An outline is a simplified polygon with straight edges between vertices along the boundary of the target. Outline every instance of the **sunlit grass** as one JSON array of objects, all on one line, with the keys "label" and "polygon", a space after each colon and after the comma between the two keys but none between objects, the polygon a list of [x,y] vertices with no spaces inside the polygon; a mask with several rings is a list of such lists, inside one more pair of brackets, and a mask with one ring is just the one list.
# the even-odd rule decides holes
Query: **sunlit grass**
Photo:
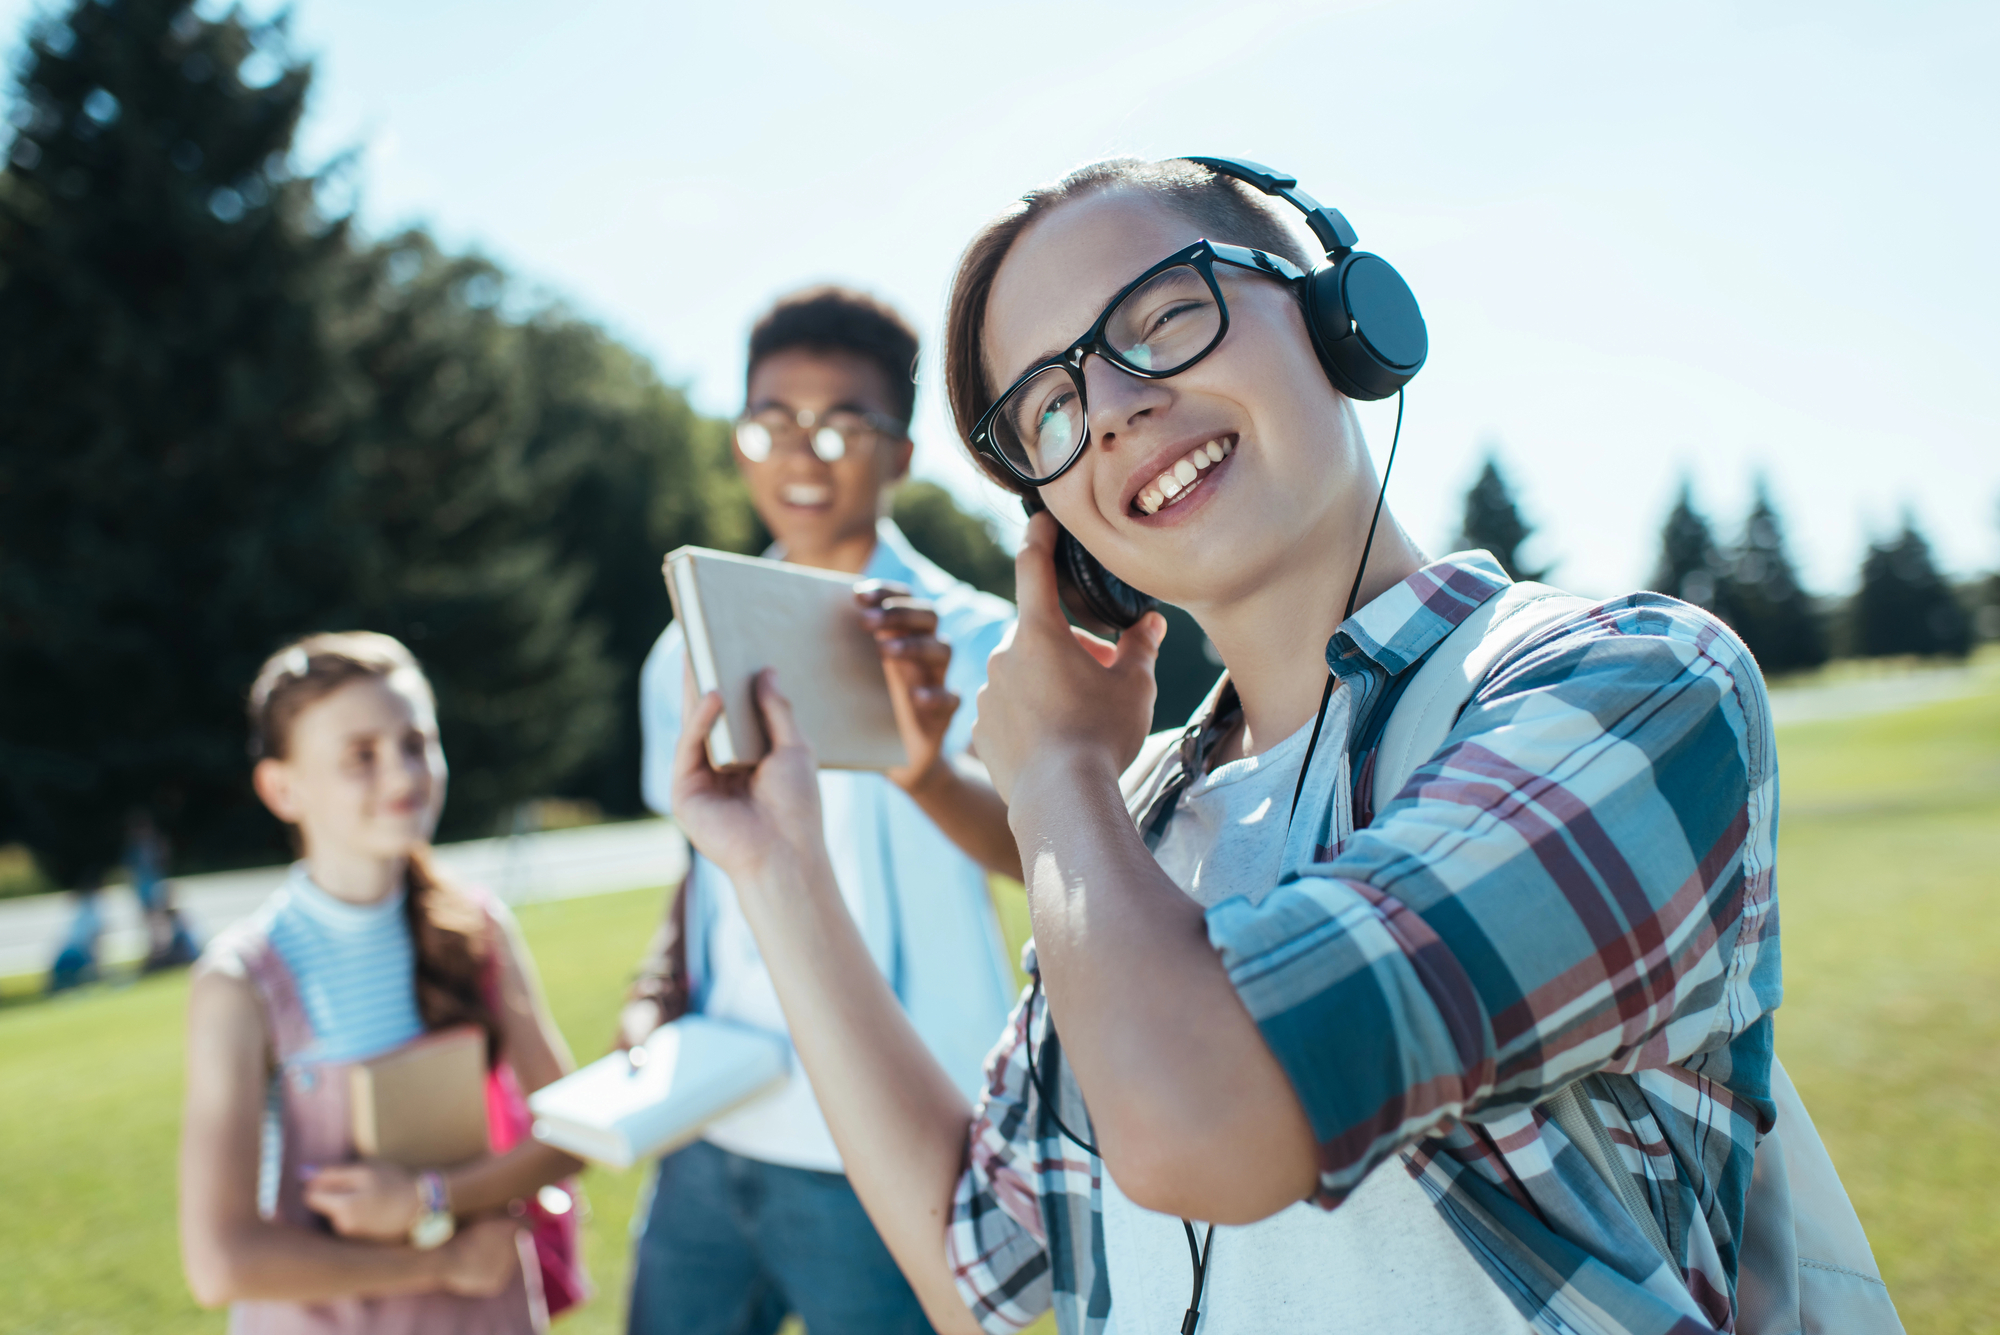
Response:
[{"label": "sunlit grass", "polygon": [[[2000,693],[1900,713],[1793,727],[1781,732],[1783,825],[1779,876],[1787,991],[1779,1032],[1780,1049],[1851,1191],[1910,1331],[2000,1332],[2000,1201],[2000,913]],[[0,1328],[29,1332],[222,1331],[225,1318],[194,1308],[180,1276],[173,1220],[185,978],[175,975],[0,1008],[0,1255]],[[604,1051],[629,972],[662,908],[659,890],[524,907],[520,913],[561,1026],[581,1061]],[[586,1249],[601,1296],[561,1328],[577,1333],[622,1331],[632,1210],[643,1174],[589,1171]],[[1000,884],[995,896],[1012,948],[1027,934],[1019,888]]]}]

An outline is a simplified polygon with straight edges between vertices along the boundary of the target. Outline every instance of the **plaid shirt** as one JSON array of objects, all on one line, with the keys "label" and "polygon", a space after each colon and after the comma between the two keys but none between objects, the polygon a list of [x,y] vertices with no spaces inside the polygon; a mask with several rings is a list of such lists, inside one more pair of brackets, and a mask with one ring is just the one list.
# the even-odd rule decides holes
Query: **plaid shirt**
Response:
[{"label": "plaid shirt", "polygon": [[[1516,645],[1479,684],[1445,743],[1379,815],[1366,810],[1375,744],[1393,702],[1429,650],[1509,581],[1486,553],[1463,553],[1429,565],[1343,623],[1327,649],[1341,689],[1356,692],[1348,735],[1321,738],[1287,843],[1279,886],[1257,905],[1235,898],[1207,912],[1210,940],[1305,1108],[1319,1143],[1319,1205],[1334,1209],[1382,1160],[1398,1155],[1467,1247],[1538,1331],[1639,1335],[1731,1330],[1744,1202],[1758,1139],[1775,1120],[1769,1093],[1772,1018],[1781,990],[1773,876],[1777,815],[1776,760],[1764,684],[1749,651],[1713,618],[1676,600],[1643,593],[1587,607]],[[948,1238],[961,1295],[987,1331],[1016,1331],[1053,1306],[1063,1335],[1103,1332],[1111,1310],[1101,1214],[1101,1162],[1060,1133],[1051,1112],[1087,1141],[1095,1136],[1039,991],[1029,990],[991,1057]],[[1231,721],[1224,687],[1150,773],[1127,777],[1135,818],[1155,840],[1185,774]],[[1607,1132],[1626,1199],[1647,1202],[1665,1254],[1539,1102],[1578,1082]],[[1029,1080],[1030,1040],[1041,1082]]]}]

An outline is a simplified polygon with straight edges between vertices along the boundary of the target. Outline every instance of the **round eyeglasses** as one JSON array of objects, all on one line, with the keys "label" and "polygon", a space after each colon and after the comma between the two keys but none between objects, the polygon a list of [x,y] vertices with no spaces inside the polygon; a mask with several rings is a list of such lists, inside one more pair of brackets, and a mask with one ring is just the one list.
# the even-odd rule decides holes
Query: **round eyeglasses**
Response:
[{"label": "round eyeglasses", "polygon": [[1292,284],[1304,283],[1306,274],[1290,261],[1258,250],[1202,240],[1147,270],[1116,294],[1088,332],[1068,349],[1029,368],[979,419],[972,432],[972,446],[1027,486],[1043,486],[1070,468],[1089,442],[1083,361],[1096,354],[1126,373],[1142,379],[1165,379],[1187,370],[1212,352],[1227,334],[1230,316],[1213,268],[1218,263],[1255,272]]},{"label": "round eyeglasses", "polygon": [[850,448],[877,434],[900,440],[907,430],[897,419],[878,412],[839,408],[822,413],[771,407],[744,416],[734,424],[735,443],[745,459],[755,464],[767,461],[776,450],[804,447],[822,461],[832,463],[846,456]]}]

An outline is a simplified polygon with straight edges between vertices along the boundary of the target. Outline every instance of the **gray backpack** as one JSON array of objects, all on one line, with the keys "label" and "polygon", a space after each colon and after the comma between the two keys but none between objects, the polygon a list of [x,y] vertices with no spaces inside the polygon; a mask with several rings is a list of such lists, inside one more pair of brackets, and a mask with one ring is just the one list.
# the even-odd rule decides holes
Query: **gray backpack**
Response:
[{"label": "gray backpack", "polygon": [[[1748,1335],[1904,1335],[1860,1222],[1795,1087],[1774,1055],[1771,1076],[1778,1121],[1757,1147],[1739,1261],[1737,1334]],[[1479,683],[1506,653],[1542,629],[1592,603],[1537,582],[1521,582],[1485,603],[1430,653],[1385,724],[1376,760],[1373,795],[1375,811],[1386,808],[1417,768],[1437,752]],[[1608,1133],[1577,1086],[1573,1084],[1542,1102],[1542,1107],[1599,1172],[1662,1255],[1676,1265],[1649,1207],[1628,1174],[1616,1166]]]}]

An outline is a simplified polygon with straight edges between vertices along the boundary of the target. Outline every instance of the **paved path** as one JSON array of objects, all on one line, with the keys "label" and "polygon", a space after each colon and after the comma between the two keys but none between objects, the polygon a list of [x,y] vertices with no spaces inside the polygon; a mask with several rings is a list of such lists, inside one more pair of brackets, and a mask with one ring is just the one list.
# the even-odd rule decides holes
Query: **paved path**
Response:
[{"label": "paved path", "polygon": [[1899,711],[2000,689],[2000,662],[1987,659],[1958,666],[1914,669],[1875,676],[1860,676],[1796,687],[1781,687],[1771,692],[1773,722],[1779,726]]},{"label": "paved path", "polygon": [[[683,875],[688,860],[685,842],[671,822],[653,819],[443,845],[436,849],[440,863],[457,878],[488,887],[512,904],[670,885]],[[55,894],[0,901],[0,978],[46,971],[68,929],[74,911],[67,895]],[[177,901],[201,941],[254,911],[285,877],[285,866],[175,878]],[[113,887],[101,897],[105,928],[99,959],[114,963],[142,956],[145,936],[135,898],[127,889]]]},{"label": "paved path", "polygon": [[[685,841],[668,821],[646,820],[440,846],[439,860],[460,878],[491,887],[510,904],[669,885],[683,876],[687,855]],[[1960,667],[1928,668],[1773,690],[1773,720],[1780,726],[1896,711],[2000,689],[2000,664],[1989,658]],[[46,895],[0,902],[0,978],[45,971],[67,929],[72,911],[65,895]],[[178,900],[202,940],[253,911],[280,882],[286,868],[272,867],[176,879]],[[116,888],[104,894],[105,933],[99,954],[108,961],[136,960],[143,952],[144,933],[133,896]]]}]

